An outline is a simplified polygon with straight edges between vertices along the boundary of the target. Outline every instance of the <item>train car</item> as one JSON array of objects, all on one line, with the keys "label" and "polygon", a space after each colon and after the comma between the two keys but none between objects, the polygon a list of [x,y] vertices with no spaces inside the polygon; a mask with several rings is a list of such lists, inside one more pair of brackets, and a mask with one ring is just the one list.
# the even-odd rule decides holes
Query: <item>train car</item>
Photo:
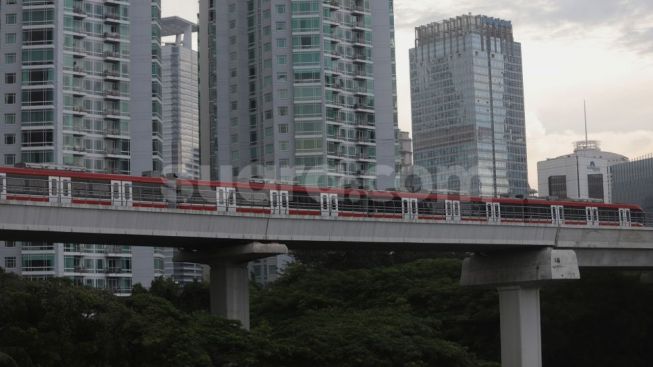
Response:
[{"label": "train car", "polygon": [[258,180],[243,182],[222,182],[88,173],[77,170],[29,167],[0,167],[0,200],[50,203],[60,205],[86,205],[185,210],[224,214],[360,218],[429,222],[492,224],[531,224],[561,226],[629,227],[642,227],[646,225],[646,215],[639,206],[626,204],[608,204],[590,201],[499,198],[465,196],[453,193],[411,193],[392,190],[387,191],[312,187]]}]

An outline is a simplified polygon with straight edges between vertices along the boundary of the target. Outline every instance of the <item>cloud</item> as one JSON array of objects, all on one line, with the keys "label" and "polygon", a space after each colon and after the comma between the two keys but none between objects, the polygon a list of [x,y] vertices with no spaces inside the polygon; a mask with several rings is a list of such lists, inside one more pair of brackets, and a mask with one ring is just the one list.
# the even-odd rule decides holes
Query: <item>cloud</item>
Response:
[{"label": "cloud", "polygon": [[653,53],[653,1],[649,0],[497,0],[490,2],[486,0],[424,0],[420,2],[404,0],[395,2],[397,28],[407,30],[418,26],[468,13],[489,15],[513,21],[519,34],[533,39],[566,38],[584,38],[598,28],[611,28],[614,44],[638,52]]}]

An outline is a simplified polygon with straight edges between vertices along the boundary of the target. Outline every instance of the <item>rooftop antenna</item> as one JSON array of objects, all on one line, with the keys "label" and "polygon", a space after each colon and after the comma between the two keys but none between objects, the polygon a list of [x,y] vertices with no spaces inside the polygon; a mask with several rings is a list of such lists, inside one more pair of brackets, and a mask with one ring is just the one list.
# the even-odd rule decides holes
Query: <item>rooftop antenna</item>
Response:
[{"label": "rooftop antenna", "polygon": [[588,134],[587,114],[587,109],[586,100],[584,100],[584,112],[585,130],[585,139],[586,147],[589,145]]}]

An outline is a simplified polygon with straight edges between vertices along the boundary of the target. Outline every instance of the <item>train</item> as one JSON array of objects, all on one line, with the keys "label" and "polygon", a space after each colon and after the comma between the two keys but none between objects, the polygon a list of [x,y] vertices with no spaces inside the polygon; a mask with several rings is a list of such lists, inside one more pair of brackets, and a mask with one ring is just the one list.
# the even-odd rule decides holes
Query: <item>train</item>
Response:
[{"label": "train", "polygon": [[493,224],[532,224],[559,226],[580,226],[638,228],[646,226],[646,215],[640,206],[629,204],[609,204],[601,202],[565,200],[547,200],[540,198],[498,198],[467,196],[454,193],[439,193],[368,190],[345,188],[325,188],[257,180],[242,182],[228,182],[193,180],[173,177],[144,177],[91,173],[79,170],[14,166],[16,167],[0,167],[0,200],[49,203],[56,205],[141,208],[168,210],[172,209],[230,215],[307,216],[334,218],[350,218],[429,222]]}]

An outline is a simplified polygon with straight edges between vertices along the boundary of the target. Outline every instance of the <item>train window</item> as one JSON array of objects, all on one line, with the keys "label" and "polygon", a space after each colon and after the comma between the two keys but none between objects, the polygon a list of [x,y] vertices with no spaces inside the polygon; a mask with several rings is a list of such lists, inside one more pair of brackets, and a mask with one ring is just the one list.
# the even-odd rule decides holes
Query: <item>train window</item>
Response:
[{"label": "train window", "polygon": [[51,196],[55,197],[58,196],[58,178],[52,177],[50,179],[50,192]]},{"label": "train window", "polygon": [[120,198],[120,183],[116,182],[115,182],[112,184],[113,188],[112,187],[113,199],[115,200],[119,200]]},{"label": "train window", "polygon": [[[127,182],[125,182],[123,183],[124,187],[124,200],[128,202],[132,200],[132,187],[131,183]],[[151,200],[155,198],[149,198]]]}]

